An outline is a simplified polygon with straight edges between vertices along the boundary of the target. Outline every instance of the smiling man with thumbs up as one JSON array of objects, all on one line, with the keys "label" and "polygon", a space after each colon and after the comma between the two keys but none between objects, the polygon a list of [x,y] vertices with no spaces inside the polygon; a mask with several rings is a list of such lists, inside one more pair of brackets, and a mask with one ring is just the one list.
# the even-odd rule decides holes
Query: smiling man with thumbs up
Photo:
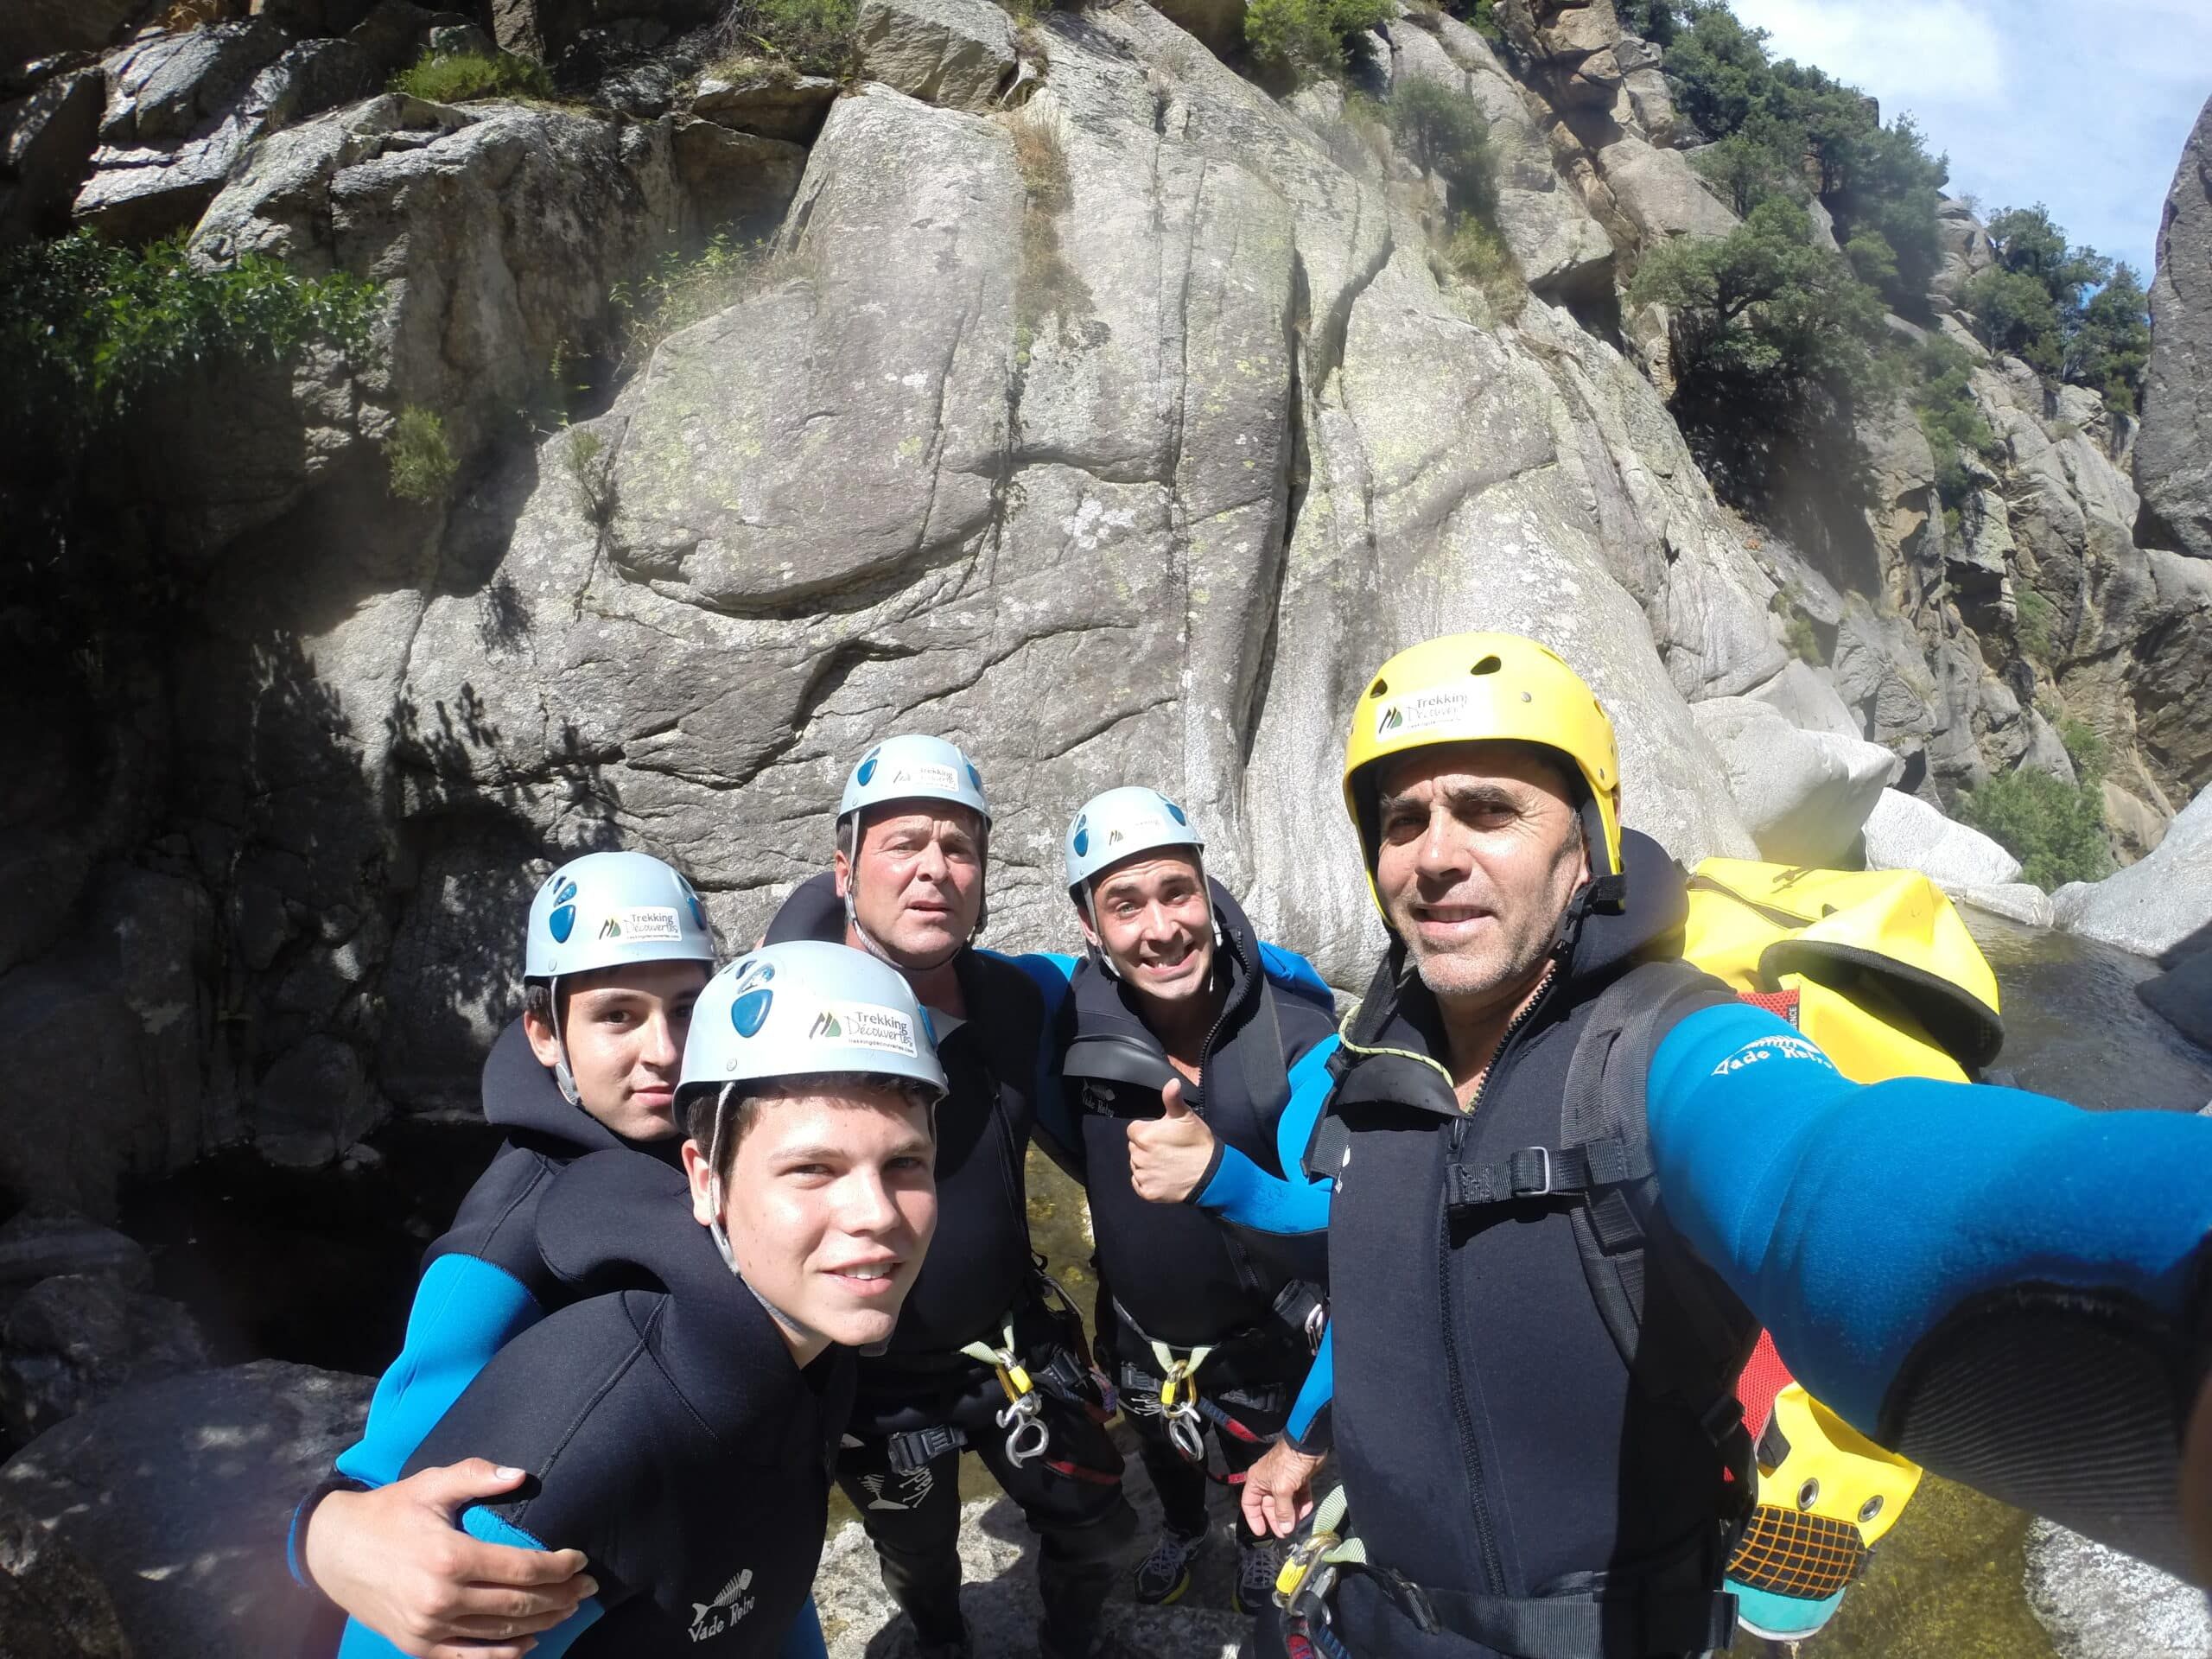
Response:
[{"label": "smiling man with thumbs up", "polygon": [[[1327,1060],[1336,1044],[1331,996],[1303,960],[1262,944],[1236,900],[1204,871],[1201,839],[1180,807],[1154,790],[1126,786],[1094,798],[1071,823],[1065,843],[1067,882],[1088,946],[1059,1010],[1063,1085],[1086,1183],[1100,1264],[1099,1344],[1163,1504],[1165,1531],[1135,1575],[1138,1599],[1155,1605],[1180,1598],[1205,1535],[1210,1445],[1231,1482],[1279,1435],[1319,1331],[1325,1257],[1320,1236],[1274,1237],[1242,1230],[1194,1205],[1160,1204],[1198,1193],[1228,1162],[1247,1181],[1281,1180],[1283,1146],[1301,1147],[1328,1087]],[[1271,1545],[1245,1531],[1236,1601],[1252,1611],[1271,1586],[1277,1559]]]}]

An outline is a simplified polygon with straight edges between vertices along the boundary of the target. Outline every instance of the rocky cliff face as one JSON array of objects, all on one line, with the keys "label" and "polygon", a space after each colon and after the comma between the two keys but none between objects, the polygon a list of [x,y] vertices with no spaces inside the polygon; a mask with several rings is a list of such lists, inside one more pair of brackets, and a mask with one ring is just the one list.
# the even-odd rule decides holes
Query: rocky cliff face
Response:
[{"label": "rocky cliff face", "polygon": [[[1334,793],[1344,715],[1373,664],[1410,639],[1476,625],[1539,633],[1591,677],[1623,732],[1628,817],[1684,856],[1751,852],[1804,804],[1719,759],[1691,703],[1753,696],[1800,728],[1925,752],[1946,785],[2016,764],[2067,765],[2034,701],[2042,690],[2108,735],[2147,840],[2212,766],[2204,565],[2137,546],[2126,430],[1993,360],[1975,388],[2007,448],[1955,533],[1934,505],[1932,459],[1907,416],[1880,434],[1881,499],[1830,547],[1802,554],[1717,505],[1656,388],[1664,356],[1614,296],[1649,241],[1732,222],[1689,170],[1656,50],[1622,32],[1610,5],[1502,4],[1506,56],[1449,16],[1408,15],[1375,36],[1370,79],[1438,79],[1482,105],[1501,156],[1500,225],[1530,286],[1526,298],[1458,281],[1440,253],[1440,194],[1330,87],[1274,99],[1143,0],[1053,12],[1020,29],[987,0],[869,0],[852,86],[700,71],[711,54],[691,12],[637,3],[621,34],[541,4],[472,20],[385,1],[265,15],[60,61],[9,109],[10,154],[54,153],[10,198],[186,226],[205,262],[257,250],[385,283],[379,362],[228,372],[145,413],[111,485],[119,557],[183,575],[98,658],[15,666],[39,698],[31,798],[6,814],[0,855],[27,899],[0,929],[0,1033],[98,1075],[57,1099],[34,1065],[0,1085],[0,1187],[105,1209],[118,1181],[241,1135],[290,1160],[332,1157],[387,1111],[469,1104],[476,1057],[510,1008],[516,920],[547,857],[617,841],[663,852],[696,877],[728,938],[751,939],[787,885],[823,865],[842,772],[867,741],[901,727],[944,732],[976,753],[997,805],[992,943],[1064,940],[1057,849],[1065,815],[1091,790],[1139,776],[1188,799],[1262,925],[1351,982],[1376,939]],[[619,355],[613,285],[721,227],[770,243],[725,309],[669,338],[588,420],[558,425],[554,365]],[[477,22],[593,75],[603,107],[434,103],[367,91],[435,31]],[[391,498],[379,445],[406,404],[441,411],[462,469],[440,506]],[[1806,761],[1803,788],[1879,793],[1860,746]],[[2060,609],[2044,658],[2018,648],[2023,584]],[[373,67],[287,98],[326,57]],[[99,97],[81,143],[55,112]],[[1985,238],[1954,209],[1961,270]],[[1794,658],[1804,618],[1831,667]]]}]

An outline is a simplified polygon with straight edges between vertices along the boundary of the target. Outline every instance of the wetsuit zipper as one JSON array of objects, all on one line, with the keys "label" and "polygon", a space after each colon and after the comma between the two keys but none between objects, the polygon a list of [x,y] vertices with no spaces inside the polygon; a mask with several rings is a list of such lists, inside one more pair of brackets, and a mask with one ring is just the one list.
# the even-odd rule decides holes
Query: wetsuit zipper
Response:
[{"label": "wetsuit zipper", "polygon": [[[1439,1234],[1440,1327],[1444,1336],[1450,1398],[1462,1454],[1463,1473],[1468,1484],[1471,1513],[1489,1594],[1506,1594],[1503,1567],[1486,1495],[1482,1453],[1477,1442],[1459,1348],[1452,1289],[1451,1215],[1448,1202],[1440,1211]],[[1535,995],[1502,1033],[1474,1094],[1452,1125],[1447,1141],[1447,1164],[1456,1160],[1462,1147],[1469,1117],[1496,1072],[1510,1041],[1530,1020],[1547,1001],[1558,973],[1554,958]]]}]

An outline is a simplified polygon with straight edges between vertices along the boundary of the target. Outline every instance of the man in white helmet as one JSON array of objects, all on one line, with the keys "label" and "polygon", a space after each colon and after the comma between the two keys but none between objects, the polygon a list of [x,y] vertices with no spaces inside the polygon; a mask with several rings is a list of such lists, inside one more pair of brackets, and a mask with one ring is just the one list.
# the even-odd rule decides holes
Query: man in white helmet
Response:
[{"label": "man in white helmet", "polygon": [[[703,1653],[766,1659],[805,1606],[824,1538],[830,1470],[852,1394],[854,1350],[889,1339],[927,1248],[935,1217],[933,1111],[945,1084],[923,1013],[902,976],[843,945],[801,942],[763,948],[723,970],[705,989],[684,1050],[680,1096],[689,1122],[680,1173],[633,1150],[606,1149],[575,1161],[543,1192],[537,1227],[545,1270],[588,1300],[576,1300],[517,1338],[488,1363],[409,1457],[410,1471],[486,1452],[530,1474],[525,1492],[467,1508],[461,1522],[471,1537],[510,1547],[588,1553],[597,1580],[590,1598],[536,1639],[539,1655],[632,1659]],[[340,1649],[345,1659],[390,1659],[398,1649],[372,1629],[353,1624]]]},{"label": "man in white helmet", "polygon": [[768,938],[830,938],[865,950],[899,969],[929,1009],[949,1084],[939,1116],[940,1224],[930,1258],[885,1353],[862,1360],[855,1408],[837,1474],[877,1549],[887,1586],[913,1622],[925,1655],[947,1657],[970,1652],[959,1602],[957,1467],[963,1446],[979,1455],[1039,1536],[1040,1643],[1047,1659],[1082,1659],[1101,1646],[1100,1612],[1136,1519],[1120,1492],[1121,1460],[1103,1426],[1109,1414],[1090,1373],[1079,1319],[1034,1266],[1028,1235],[1024,1153],[1033,1134],[1046,1037],[1043,996],[1020,968],[970,944],[982,925],[990,812],[977,768],[953,743],[906,734],[871,747],[850,773],[838,806],[834,874],[803,885],[778,915]]},{"label": "man in white helmet", "polygon": [[[1147,1204],[1144,1171],[1156,1138],[1186,1139],[1178,1122],[1196,1116],[1210,1151],[1199,1184],[1281,1180],[1286,1166],[1294,1172],[1331,1084],[1327,1060],[1337,1046],[1332,998],[1301,960],[1262,944],[1234,898],[1205,871],[1202,839],[1180,805],[1151,788],[1125,785],[1093,797],[1071,820],[1064,845],[1067,888],[1090,951],[1066,983],[1058,1023],[1060,1067],[1098,1250],[1098,1339],[1163,1509],[1163,1532],[1135,1576],[1139,1601],[1170,1604],[1183,1596],[1207,1530],[1208,1441],[1233,1483],[1281,1433],[1320,1330],[1325,1258],[1319,1234],[1275,1238],[1237,1229],[1203,1208]],[[1280,1556],[1264,1533],[1241,1527],[1236,1608],[1254,1611],[1271,1592]]]},{"label": "man in white helmet", "polygon": [[[714,942],[698,894],[677,871],[643,852],[590,853],[561,865],[536,891],[525,928],[524,1013],[497,1039],[482,1073],[484,1114],[508,1136],[427,1257],[402,1352],[380,1382],[362,1439],[338,1458],[333,1476],[302,1503],[292,1535],[294,1570],[357,1620],[384,1631],[410,1654],[446,1659],[462,1643],[511,1628],[521,1637],[563,1618],[594,1586],[575,1552],[528,1555],[454,1535],[450,1516],[466,1502],[509,1490],[519,1476],[482,1459],[397,1478],[423,1435],[502,1344],[571,1298],[540,1259],[537,1207],[551,1179],[572,1160],[596,1150],[643,1147],[672,1165],[679,1139],[674,1106],[679,1067],[695,1003],[712,969]],[[499,1642],[470,1652],[496,1659],[518,1656],[521,1648]]]}]

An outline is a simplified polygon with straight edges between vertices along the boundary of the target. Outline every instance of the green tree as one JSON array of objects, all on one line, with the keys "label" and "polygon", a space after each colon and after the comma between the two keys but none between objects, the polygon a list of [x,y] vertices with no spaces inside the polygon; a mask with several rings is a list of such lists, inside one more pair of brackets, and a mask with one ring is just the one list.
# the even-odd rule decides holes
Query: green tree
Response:
[{"label": "green tree", "polygon": [[1393,136],[1402,151],[1424,172],[1440,177],[1449,186],[1452,208],[1487,219],[1496,209],[1495,161],[1484,115],[1469,97],[1431,79],[1414,75],[1401,81],[1389,99],[1385,111]]},{"label": "green tree", "polygon": [[1681,86],[1680,108],[1709,138],[1720,139],[1738,131],[1768,93],[1771,80],[1763,30],[1745,28],[1723,5],[1699,3],[1687,9],[1687,26],[1679,26],[1667,52],[1666,68]]},{"label": "green tree", "polygon": [[1957,818],[1996,840],[2023,864],[2023,878],[2048,891],[2072,880],[2094,880],[2111,872],[2113,862],[2106,834],[2102,792],[2093,779],[2075,786],[2039,770],[2022,769],[1992,779],[1980,789],[1963,795],[1953,804]]},{"label": "green tree", "polygon": [[1261,66],[1271,73],[1290,79],[1338,76],[1344,73],[1352,42],[1393,16],[1392,0],[1250,0],[1244,15],[1246,43]]},{"label": "green tree", "polygon": [[1738,130],[1691,153],[1692,165],[1739,218],[1745,217],[1761,202],[1777,195],[1801,202],[1810,194],[1802,169],[1785,146],[1792,136],[1771,119],[1755,119]]},{"label": "green tree", "polygon": [[1957,507],[1972,485],[1961,456],[1967,452],[1986,457],[1996,448],[1995,437],[1969,389],[1974,359],[1965,347],[1942,334],[1929,334],[1906,354],[1904,376],[1910,402],[1936,461],[1938,493],[1946,507]]},{"label": "green tree", "polygon": [[2100,391],[2109,408],[2121,414],[2135,414],[2150,353],[2151,339],[2146,296],[2134,270],[2124,262],[2114,266],[2110,278],[2084,308],[2079,327],[2067,351],[2065,378]]}]

